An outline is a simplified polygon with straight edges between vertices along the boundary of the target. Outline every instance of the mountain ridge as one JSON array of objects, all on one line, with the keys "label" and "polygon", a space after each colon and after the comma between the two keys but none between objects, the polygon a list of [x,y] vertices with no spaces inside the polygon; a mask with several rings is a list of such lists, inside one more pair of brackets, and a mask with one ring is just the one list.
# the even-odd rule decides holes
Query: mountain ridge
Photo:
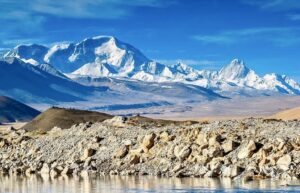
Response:
[{"label": "mountain ridge", "polygon": [[43,65],[49,65],[54,67],[45,68],[54,74],[66,76],[76,81],[76,77],[86,77],[99,78],[103,77],[124,78],[149,82],[178,82],[200,86],[217,91],[221,93],[239,92],[241,90],[247,90],[247,92],[272,92],[282,94],[291,94],[300,95],[300,87],[297,82],[283,75],[271,74],[267,74],[262,77],[258,76],[253,70],[248,68],[243,60],[235,59],[232,62],[218,71],[197,70],[182,63],[178,63],[173,65],[167,65],[159,63],[147,58],[143,53],[131,45],[123,42],[112,36],[97,36],[95,37],[87,38],[77,43],[59,44],[53,46],[49,48],[35,44],[27,45],[20,45],[5,54],[4,58],[11,57],[15,57],[27,63],[38,66]]}]

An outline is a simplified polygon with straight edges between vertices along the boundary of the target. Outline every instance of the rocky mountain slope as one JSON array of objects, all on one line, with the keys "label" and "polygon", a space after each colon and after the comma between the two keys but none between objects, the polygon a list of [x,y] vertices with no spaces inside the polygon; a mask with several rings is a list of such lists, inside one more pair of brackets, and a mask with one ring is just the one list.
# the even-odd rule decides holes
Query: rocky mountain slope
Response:
[{"label": "rocky mountain slope", "polygon": [[39,114],[40,114],[40,112],[30,107],[11,98],[4,96],[0,96],[0,123],[15,122],[22,122],[31,120]]}]

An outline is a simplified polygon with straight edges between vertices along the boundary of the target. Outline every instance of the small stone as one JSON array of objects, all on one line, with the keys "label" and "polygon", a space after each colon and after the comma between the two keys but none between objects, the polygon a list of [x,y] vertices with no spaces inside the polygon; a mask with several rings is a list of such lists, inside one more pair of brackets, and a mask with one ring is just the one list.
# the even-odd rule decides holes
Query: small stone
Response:
[{"label": "small stone", "polygon": [[92,160],[91,156],[90,158],[89,156],[85,161],[83,167],[86,168],[89,166]]},{"label": "small stone", "polygon": [[0,148],[1,148],[8,144],[7,140],[2,138],[0,138]]},{"label": "small stone", "polygon": [[205,149],[202,151],[204,156],[210,157],[211,158],[218,157],[222,157],[224,154],[224,152],[222,148],[220,147],[222,146],[213,146],[208,149]]},{"label": "small stone", "polygon": [[133,144],[133,142],[131,140],[127,139],[128,140],[123,140],[122,143],[126,146],[132,146]]},{"label": "small stone", "polygon": [[233,178],[239,175],[243,172],[244,169],[243,168],[236,165],[234,165],[230,167],[230,177]]},{"label": "small stone", "polygon": [[25,172],[26,176],[29,176],[35,172],[32,168],[28,168]]},{"label": "small stone", "polygon": [[93,156],[96,152],[96,150],[91,148],[87,148],[86,150],[85,148],[83,155],[81,159],[84,160],[85,160],[89,157]]},{"label": "small stone", "polygon": [[8,132],[14,132],[18,130],[16,129],[12,126],[9,127],[5,130]]},{"label": "small stone", "polygon": [[104,139],[103,137],[97,136],[92,139],[92,140],[94,143],[98,143]]},{"label": "small stone", "polygon": [[116,151],[114,156],[117,158],[121,159],[125,157],[128,153],[128,147],[127,146],[123,146],[121,147]]},{"label": "small stone", "polygon": [[179,163],[177,164],[176,164],[172,170],[172,172],[176,173],[177,172],[182,169],[182,165]]},{"label": "small stone", "polygon": [[131,155],[130,160],[130,164],[138,164],[140,161],[140,156],[139,156],[135,154],[133,155]]},{"label": "small stone", "polygon": [[47,132],[50,134],[54,134],[62,132],[62,128],[58,127],[54,126],[56,127],[54,127],[49,131]]},{"label": "small stone", "polygon": [[66,166],[61,173],[63,175],[68,175],[73,173],[73,170],[71,169],[67,166]]},{"label": "small stone", "polygon": [[218,176],[216,175],[218,174],[214,173],[214,171],[209,171],[203,176],[207,178],[213,178]]}]

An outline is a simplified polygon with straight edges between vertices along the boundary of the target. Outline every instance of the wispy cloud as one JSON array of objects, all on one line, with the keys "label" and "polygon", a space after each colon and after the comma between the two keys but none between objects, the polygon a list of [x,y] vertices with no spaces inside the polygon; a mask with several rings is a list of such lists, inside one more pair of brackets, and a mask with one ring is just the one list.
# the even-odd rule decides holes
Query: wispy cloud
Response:
[{"label": "wispy cloud", "polygon": [[292,12],[299,11],[300,9],[300,1],[298,0],[241,0],[241,2],[246,4],[256,6],[263,10],[267,10],[271,11],[282,12],[291,20],[295,21],[296,20],[300,20],[300,15],[298,14],[291,14],[286,12]]},{"label": "wispy cloud", "polygon": [[284,11],[295,10],[300,9],[300,1],[298,0],[241,0],[243,3],[251,5],[257,6],[262,9],[266,9],[276,11]]},{"label": "wispy cloud", "polygon": [[2,0],[0,4],[3,10],[7,10],[3,16],[7,15],[7,17],[19,18],[42,14],[47,14],[56,16],[60,17],[77,18],[110,18],[110,19],[123,17],[128,15],[132,13],[132,8],[139,7],[164,7],[174,3],[176,1],[167,0],[163,1],[159,0],[126,0],[128,1],[120,0],[74,0],[70,1],[68,0],[64,1],[60,0],[12,0],[8,1],[6,0]]},{"label": "wispy cloud", "polygon": [[101,19],[120,19],[133,14],[136,8],[147,7],[160,8],[169,6],[177,2],[177,0],[173,1],[169,0],[99,0],[0,0],[0,25],[2,26],[0,36],[3,39],[12,39],[28,37],[32,37],[34,36],[43,30],[45,22],[54,17],[58,18]]},{"label": "wispy cloud", "polygon": [[300,14],[290,14],[288,15],[289,19],[296,21],[300,20]]},{"label": "wispy cloud", "polygon": [[271,27],[267,28],[266,26],[261,28],[249,28],[245,29],[233,30],[224,31],[211,35],[207,35],[203,34],[197,35],[192,36],[192,38],[199,41],[203,43],[226,44],[230,44],[253,41],[259,41],[263,42],[267,41],[281,46],[288,46],[298,44],[300,43],[300,28],[295,28],[289,27],[283,28]]}]

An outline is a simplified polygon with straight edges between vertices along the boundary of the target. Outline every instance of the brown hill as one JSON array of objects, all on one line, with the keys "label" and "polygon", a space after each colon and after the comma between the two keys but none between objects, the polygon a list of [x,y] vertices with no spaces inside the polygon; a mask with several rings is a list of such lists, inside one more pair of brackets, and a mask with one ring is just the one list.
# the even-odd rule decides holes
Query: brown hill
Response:
[{"label": "brown hill", "polygon": [[72,125],[81,123],[90,122],[94,123],[95,122],[101,122],[105,120],[113,117],[113,116],[103,113],[91,111],[81,110],[52,107],[52,108],[49,109],[42,113],[30,122],[21,128],[24,129],[28,131],[34,131],[45,132],[50,130],[54,127],[56,126],[61,128],[64,129],[70,128]]},{"label": "brown hill", "polygon": [[298,108],[289,109],[289,110],[282,111],[278,113],[271,117],[273,118],[285,120],[292,120],[296,119],[300,120],[300,107],[296,107]]},{"label": "brown hill", "polygon": [[40,112],[20,102],[8,97],[4,96],[0,96],[0,122],[24,122],[32,120],[35,117],[39,114],[40,114]]}]

